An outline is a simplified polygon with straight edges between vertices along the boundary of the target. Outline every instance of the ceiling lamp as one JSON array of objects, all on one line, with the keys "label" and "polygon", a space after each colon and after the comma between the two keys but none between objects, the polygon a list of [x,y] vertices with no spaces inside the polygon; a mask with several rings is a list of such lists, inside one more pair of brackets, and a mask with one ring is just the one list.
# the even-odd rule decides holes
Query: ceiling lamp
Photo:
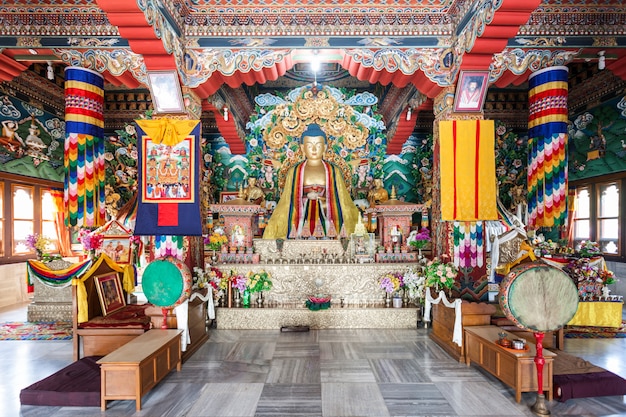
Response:
[{"label": "ceiling lamp", "polygon": [[229,112],[227,107],[224,107],[223,110],[223,117],[225,121],[228,121],[229,119]]},{"label": "ceiling lamp", "polygon": [[603,50],[597,53],[599,57],[598,62],[598,69],[600,70],[604,70],[605,68],[606,63],[605,62],[605,51]]},{"label": "ceiling lamp", "polygon": [[48,64],[47,69],[47,79],[53,81],[55,76],[51,61],[48,61],[47,64]]}]

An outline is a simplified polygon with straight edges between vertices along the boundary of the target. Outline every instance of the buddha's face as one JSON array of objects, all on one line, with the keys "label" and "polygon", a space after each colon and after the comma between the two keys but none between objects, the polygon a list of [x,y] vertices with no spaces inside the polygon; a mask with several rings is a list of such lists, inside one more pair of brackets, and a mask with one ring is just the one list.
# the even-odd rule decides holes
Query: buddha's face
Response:
[{"label": "buddha's face", "polygon": [[303,138],[303,142],[301,146],[303,152],[308,160],[314,161],[318,161],[322,159],[326,147],[325,138],[322,136],[306,136]]}]

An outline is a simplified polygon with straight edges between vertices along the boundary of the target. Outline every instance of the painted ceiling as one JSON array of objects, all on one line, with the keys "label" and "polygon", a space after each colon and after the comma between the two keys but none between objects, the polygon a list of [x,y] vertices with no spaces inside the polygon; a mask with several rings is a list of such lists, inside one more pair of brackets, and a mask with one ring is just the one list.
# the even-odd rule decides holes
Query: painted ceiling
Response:
[{"label": "painted ceiling", "polygon": [[[245,125],[254,110],[254,97],[264,92],[291,88],[315,81],[340,87],[370,91],[379,98],[379,109],[388,128],[389,153],[398,152],[407,137],[419,124],[420,111],[433,114],[432,99],[446,88],[454,86],[460,70],[489,70],[491,90],[521,91],[530,73],[547,66],[597,63],[600,51],[606,59],[606,69],[617,78],[626,79],[626,8],[620,0],[426,0],[354,0],[339,5],[329,0],[216,0],[21,0],[1,2],[0,11],[0,81],[11,82],[36,68],[45,68],[49,61],[55,68],[55,78],[62,78],[64,66],[77,65],[102,73],[106,81],[109,128],[135,115],[130,101],[140,101],[140,94],[149,103],[147,72],[176,69],[182,84],[201,98],[205,128],[219,132],[235,150],[241,149]],[[321,61],[321,71],[314,75],[309,66],[312,59]],[[233,117],[226,121],[221,110],[226,106]],[[415,116],[407,117],[409,108]]]}]

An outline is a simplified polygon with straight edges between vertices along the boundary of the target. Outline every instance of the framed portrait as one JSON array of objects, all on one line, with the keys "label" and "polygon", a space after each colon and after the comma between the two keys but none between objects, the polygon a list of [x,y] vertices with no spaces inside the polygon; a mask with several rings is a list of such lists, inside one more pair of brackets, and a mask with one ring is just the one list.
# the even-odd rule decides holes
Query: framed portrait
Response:
[{"label": "framed portrait", "polygon": [[103,314],[105,317],[110,314],[123,308],[126,304],[119,276],[117,272],[107,272],[109,273],[94,276],[94,280],[101,305]]},{"label": "framed portrait", "polygon": [[219,202],[222,204],[234,200],[238,197],[238,191],[224,191],[220,192],[220,197]]},{"label": "framed portrait", "polygon": [[154,109],[158,113],[184,113],[185,109],[178,77],[176,69],[170,71],[149,71],[148,76],[149,86]]},{"label": "framed portrait", "polygon": [[454,103],[454,112],[478,112],[482,111],[488,86],[489,71],[461,71],[457,85]]},{"label": "framed portrait", "polygon": [[103,243],[100,250],[101,253],[105,253],[109,258],[119,264],[130,264],[132,252],[131,249],[130,236],[118,235],[105,235],[103,239]]}]

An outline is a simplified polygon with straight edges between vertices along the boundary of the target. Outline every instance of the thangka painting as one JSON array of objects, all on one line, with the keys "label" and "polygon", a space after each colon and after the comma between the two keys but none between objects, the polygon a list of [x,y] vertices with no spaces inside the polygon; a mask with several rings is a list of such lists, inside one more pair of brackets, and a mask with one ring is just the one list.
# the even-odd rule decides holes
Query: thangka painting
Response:
[{"label": "thangka painting", "polygon": [[165,203],[169,202],[184,203],[193,203],[195,194],[194,190],[195,182],[190,179],[195,177],[195,166],[190,162],[196,159],[193,143],[193,137],[188,137],[176,144],[171,146],[154,142],[150,137],[143,137],[142,148],[145,159],[142,169],[142,176],[145,180],[142,185],[142,202]]},{"label": "thangka painting", "polygon": [[199,159],[200,124],[198,120],[174,120],[163,119],[159,120],[138,120],[137,136],[139,142],[138,169],[138,187],[139,191],[136,221],[134,235],[174,235],[197,236],[202,234],[202,227],[198,181]]}]

